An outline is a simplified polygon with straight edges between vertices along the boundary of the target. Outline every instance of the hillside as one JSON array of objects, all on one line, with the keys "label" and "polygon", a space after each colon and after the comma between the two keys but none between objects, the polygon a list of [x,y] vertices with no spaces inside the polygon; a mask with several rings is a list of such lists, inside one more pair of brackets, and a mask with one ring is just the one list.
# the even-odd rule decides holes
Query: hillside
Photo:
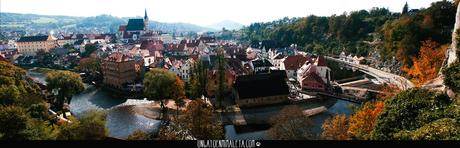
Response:
[{"label": "hillside", "polygon": [[385,8],[373,8],[369,10],[354,11],[340,15],[324,16],[310,16],[290,19],[286,18],[270,22],[252,24],[242,29],[244,33],[241,40],[254,43],[258,43],[262,40],[272,40],[276,42],[275,46],[280,47],[285,47],[295,43],[302,50],[325,55],[339,55],[342,51],[348,54],[368,57],[366,62],[374,67],[381,68],[388,68],[394,73],[401,74],[421,84],[435,77],[440,68],[446,49],[451,42],[452,30],[454,27],[456,10],[457,6],[450,1],[439,1],[431,4],[431,7],[417,9],[413,8],[402,13],[396,12],[391,12]]},{"label": "hillside", "polygon": [[[116,17],[109,15],[100,15],[92,17],[83,17],[61,16],[43,15],[29,14],[7,13],[0,13],[0,30],[3,31],[21,30],[25,30],[29,32],[47,32],[51,30],[57,30],[74,32],[85,33],[94,32],[92,33],[103,32],[115,32],[120,24],[126,24],[129,18],[125,18]],[[211,31],[215,31],[214,29],[203,27],[197,25],[186,23],[166,23],[154,21],[150,21],[150,28],[154,30],[160,30],[166,32],[190,32]]]},{"label": "hillside", "polygon": [[242,24],[232,21],[228,20],[224,20],[224,21],[213,24],[208,26],[210,28],[212,28],[218,30],[222,30],[222,28],[224,28],[228,30],[237,30],[242,28],[243,26]]}]

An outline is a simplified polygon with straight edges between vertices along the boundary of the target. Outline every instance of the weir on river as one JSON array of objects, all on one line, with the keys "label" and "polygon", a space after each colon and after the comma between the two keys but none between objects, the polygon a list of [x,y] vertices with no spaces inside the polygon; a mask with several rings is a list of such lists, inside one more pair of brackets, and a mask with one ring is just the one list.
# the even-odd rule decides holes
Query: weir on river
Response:
[{"label": "weir on river", "polygon": [[[72,99],[70,103],[70,109],[72,114],[78,118],[83,113],[88,110],[93,109],[99,110],[107,112],[107,116],[106,125],[109,131],[109,136],[114,138],[125,139],[132,133],[137,130],[140,130],[144,132],[154,131],[158,130],[160,124],[160,120],[151,119],[137,113],[134,109],[137,106],[151,103],[154,101],[140,100],[119,98],[111,96],[110,93],[102,89],[93,86],[85,83],[85,90],[81,94],[75,95]],[[43,73],[33,72],[29,70],[28,75],[33,78],[39,82],[45,82],[45,77]]]}]

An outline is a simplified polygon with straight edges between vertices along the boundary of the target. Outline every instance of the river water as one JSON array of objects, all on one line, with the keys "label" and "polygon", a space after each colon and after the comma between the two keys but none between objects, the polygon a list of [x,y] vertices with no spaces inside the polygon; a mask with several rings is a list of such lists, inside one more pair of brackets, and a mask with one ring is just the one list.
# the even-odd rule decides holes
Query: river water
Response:
[{"label": "river water", "polygon": [[[329,107],[327,111],[310,117],[312,121],[313,125],[310,131],[315,135],[319,136],[322,131],[321,127],[325,120],[335,115],[339,114],[343,114],[347,116],[353,114],[352,108],[358,106],[357,104],[350,102],[341,100],[337,100],[332,98],[327,98],[330,100],[335,100],[334,104]],[[233,125],[226,125],[225,128],[226,133],[225,135],[226,139],[249,139],[262,140],[267,139],[267,132],[269,127],[262,129],[253,130],[241,132],[238,132],[238,128]],[[362,72],[353,70],[352,68],[345,66],[333,61],[326,61],[331,70],[331,80],[338,80],[346,78],[364,75]],[[324,102],[320,102],[318,103],[311,103],[299,105],[303,108],[306,109],[317,107],[324,105]],[[268,112],[268,110],[275,112],[281,109],[267,108],[263,111],[253,111],[256,112]],[[247,126],[253,126],[252,124]],[[259,114],[255,117],[260,116]],[[244,113],[244,109],[242,112]]]},{"label": "river water", "polygon": [[[148,118],[135,112],[134,109],[135,106],[141,104],[149,103],[148,101],[140,100],[134,100],[123,98],[114,97],[108,92],[99,88],[97,88],[91,85],[85,84],[85,88],[84,92],[74,96],[71,101],[70,105],[70,109],[73,115],[74,115],[78,118],[82,113],[91,109],[106,111],[107,113],[106,127],[108,128],[110,137],[125,139],[132,133],[137,130],[140,130],[146,132],[157,130],[161,121]],[[46,83],[44,75],[36,72],[28,71],[28,75],[42,83]]]},{"label": "river water", "polygon": [[[71,113],[77,117],[78,117],[84,112],[90,109],[95,109],[105,111],[107,112],[107,118],[106,125],[109,130],[109,136],[126,140],[127,136],[137,130],[140,130],[146,132],[158,130],[161,121],[148,118],[135,112],[133,108],[137,105],[148,103],[147,101],[141,100],[134,100],[112,96],[109,92],[91,85],[85,84],[85,91],[73,97],[70,104]],[[331,106],[327,111],[311,117],[313,124],[312,132],[318,136],[321,132],[321,125],[326,119],[336,114],[340,114],[351,115],[353,112],[351,106],[356,106],[356,104],[350,102],[339,100],[335,100]],[[257,128],[248,127],[255,130],[246,130],[243,132],[237,132],[235,125],[225,125],[225,135],[226,139],[266,139],[266,132],[268,128],[261,129],[256,125]],[[242,110],[243,114],[254,117],[265,116],[269,116],[283,108],[281,107],[276,107],[272,108],[267,108],[247,110]],[[28,75],[42,83],[46,83],[44,74],[28,71]],[[310,103],[301,105],[304,108],[312,108],[321,106],[321,103]],[[360,75],[360,73],[351,72],[342,68],[338,71],[345,71],[347,76],[353,76]],[[337,70],[335,66],[331,66],[332,71]],[[335,76],[342,76],[345,74],[336,74]],[[331,79],[339,79],[334,77],[334,73]]]}]

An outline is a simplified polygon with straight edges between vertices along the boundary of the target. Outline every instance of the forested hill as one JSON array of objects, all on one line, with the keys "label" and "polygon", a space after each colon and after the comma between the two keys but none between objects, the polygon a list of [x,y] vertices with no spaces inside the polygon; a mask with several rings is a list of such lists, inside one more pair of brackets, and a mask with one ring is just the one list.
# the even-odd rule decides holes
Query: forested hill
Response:
[{"label": "forested hill", "polygon": [[[42,31],[46,32],[50,30],[60,30],[67,31],[84,33],[107,32],[116,32],[120,24],[126,24],[129,18],[122,18],[116,17],[109,15],[100,15],[92,17],[83,17],[61,16],[42,15],[30,14],[26,14],[10,13],[0,12],[0,30],[3,31],[20,30],[24,30],[34,32],[38,32]],[[215,31],[214,29],[198,26],[193,24],[185,23],[166,23],[154,21],[150,21],[150,28],[156,30],[160,30],[166,32],[188,32],[211,31]]]},{"label": "forested hill", "polygon": [[[443,1],[432,3],[429,8],[411,9],[410,4],[404,12],[391,12],[387,9],[383,8],[373,8],[369,10],[363,10],[326,17],[314,16],[315,15],[299,18],[286,18],[272,22],[260,23],[255,23],[243,28],[244,34],[242,40],[247,41],[257,41],[270,39],[276,41],[278,46],[282,47],[292,44],[296,44],[306,50],[322,54],[338,54],[342,51],[349,53],[354,53],[365,56],[374,49],[378,50],[384,58],[389,59],[395,56],[401,61],[411,64],[408,59],[418,54],[423,41],[430,39],[442,45],[450,42],[451,34],[455,19],[456,5],[449,1]],[[404,6],[400,6],[402,11]]]}]

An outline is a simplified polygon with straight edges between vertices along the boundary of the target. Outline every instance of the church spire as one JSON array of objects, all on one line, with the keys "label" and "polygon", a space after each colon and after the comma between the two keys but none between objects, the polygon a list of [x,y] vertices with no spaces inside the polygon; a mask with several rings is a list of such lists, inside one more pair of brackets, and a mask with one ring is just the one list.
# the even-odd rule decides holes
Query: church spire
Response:
[{"label": "church spire", "polygon": [[149,19],[147,15],[147,11],[145,7],[144,23],[144,30],[147,31],[148,31],[149,25]]},{"label": "church spire", "polygon": [[145,12],[144,19],[147,20],[148,20],[147,11],[145,7]]}]

